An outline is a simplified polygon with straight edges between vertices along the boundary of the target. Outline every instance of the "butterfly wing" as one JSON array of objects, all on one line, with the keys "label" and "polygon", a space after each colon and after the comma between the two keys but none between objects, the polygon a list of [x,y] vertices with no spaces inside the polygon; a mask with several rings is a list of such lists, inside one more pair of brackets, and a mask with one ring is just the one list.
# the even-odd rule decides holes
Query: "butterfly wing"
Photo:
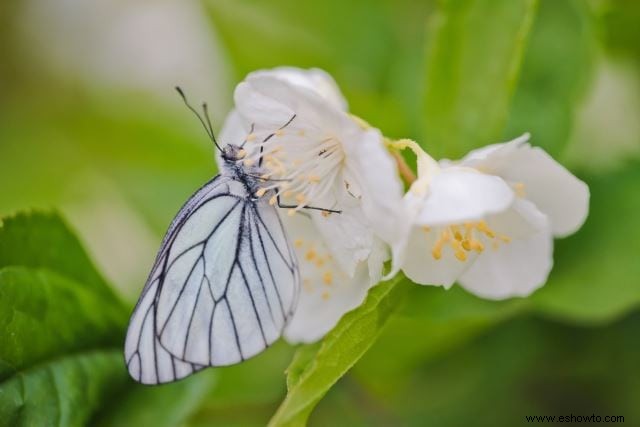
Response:
[{"label": "butterfly wing", "polygon": [[261,352],[278,338],[291,314],[296,301],[299,284],[297,263],[275,208],[261,201],[252,201],[242,183],[231,177],[219,176],[196,193],[182,209],[170,227],[143,292],[131,318],[125,346],[125,355],[130,375],[139,382],[153,384],[175,381],[207,366],[222,366],[237,363]]}]

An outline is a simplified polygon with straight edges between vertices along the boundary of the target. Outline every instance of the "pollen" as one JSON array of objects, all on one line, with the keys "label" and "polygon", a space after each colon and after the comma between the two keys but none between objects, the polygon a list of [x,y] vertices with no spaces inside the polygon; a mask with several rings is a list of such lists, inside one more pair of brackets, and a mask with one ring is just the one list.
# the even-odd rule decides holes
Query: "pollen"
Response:
[{"label": "pollen", "polygon": [[272,196],[269,200],[269,204],[273,206],[274,205],[277,203],[277,198],[276,196]]},{"label": "pollen", "polygon": [[305,131],[302,129],[301,129],[297,132],[298,136],[302,137],[305,136]]},{"label": "pollen", "polygon": [[265,188],[261,188],[256,191],[256,197],[262,197],[266,193],[267,189]]},{"label": "pollen", "polygon": [[323,211],[322,210],[321,215],[326,218],[330,216],[331,212],[327,211]]},{"label": "pollen", "polygon": [[254,164],[254,160],[248,158],[243,161],[243,162],[245,166],[252,166]]},{"label": "pollen", "polygon": [[287,215],[291,217],[293,217],[296,213],[297,212],[296,209],[290,209],[287,211]]},{"label": "pollen", "polygon": [[304,194],[300,193],[298,193],[295,198],[297,202],[301,204],[305,202],[305,198]]},{"label": "pollen", "polygon": [[327,291],[323,291],[321,295],[322,299],[326,301],[326,300],[330,299],[330,293]]},{"label": "pollen", "polygon": [[242,149],[240,149],[237,154],[239,158],[241,158],[245,157],[247,153],[246,150]]},{"label": "pollen", "polygon": [[309,249],[305,255],[305,259],[309,260],[310,261],[316,258],[317,254],[314,249]]},{"label": "pollen", "polygon": [[327,271],[323,274],[323,278],[322,279],[324,284],[327,285],[331,285],[333,282],[333,275],[331,271]]},{"label": "pollen", "polygon": [[304,242],[303,239],[296,239],[294,242],[294,246],[299,248],[303,246]]},{"label": "pollen", "polygon": [[523,198],[526,196],[525,188],[525,184],[521,182],[517,182],[513,184],[512,185],[512,186],[515,192],[516,196]]},{"label": "pollen", "polygon": [[[485,246],[481,239],[489,240],[493,249],[498,249],[501,243],[508,243],[512,240],[508,236],[497,233],[489,227],[485,221],[474,222],[452,225],[445,227],[441,230],[439,235],[432,247],[431,252],[432,257],[436,260],[440,260],[443,255],[443,248],[450,247],[456,259],[464,263],[468,258],[468,253],[472,251],[479,253],[484,252]],[[429,231],[422,227],[423,231]]]},{"label": "pollen", "polygon": [[275,136],[280,137],[284,135],[285,133],[285,131],[281,129],[274,131]]}]

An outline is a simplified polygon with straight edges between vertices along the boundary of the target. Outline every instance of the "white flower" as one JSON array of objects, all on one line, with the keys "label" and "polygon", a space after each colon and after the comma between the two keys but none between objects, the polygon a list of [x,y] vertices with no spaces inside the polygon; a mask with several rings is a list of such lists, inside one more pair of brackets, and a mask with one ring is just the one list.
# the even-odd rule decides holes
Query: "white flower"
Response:
[{"label": "white flower", "polygon": [[394,270],[402,268],[406,275],[417,283],[450,287],[456,280],[468,290],[481,297],[496,299],[527,295],[544,284],[552,266],[553,237],[569,235],[580,227],[588,214],[589,188],[539,148],[533,148],[527,143],[528,134],[507,143],[497,144],[473,151],[459,162],[442,161],[439,165],[424,153],[419,158],[419,177],[405,196],[405,207],[411,217],[412,228],[403,241],[393,246]]},{"label": "white flower", "polygon": [[[343,313],[361,303],[369,287],[379,281],[387,251],[385,242],[390,243],[401,234],[399,222],[392,220],[402,199],[402,185],[397,175],[396,164],[385,148],[382,135],[378,130],[363,125],[347,113],[345,101],[332,78],[321,70],[301,70],[293,68],[279,68],[251,73],[235,90],[236,109],[227,118],[220,138],[223,143],[242,144],[246,154],[244,161],[247,165],[261,164],[264,172],[265,185],[255,196],[268,197],[270,204],[288,206],[282,217],[293,241],[304,243],[297,248],[303,283],[311,284],[304,287],[294,320],[285,334],[292,341],[314,341],[332,328]],[[325,251],[325,255],[307,263],[309,255]],[[331,286],[319,291],[327,277],[332,277]]]}]

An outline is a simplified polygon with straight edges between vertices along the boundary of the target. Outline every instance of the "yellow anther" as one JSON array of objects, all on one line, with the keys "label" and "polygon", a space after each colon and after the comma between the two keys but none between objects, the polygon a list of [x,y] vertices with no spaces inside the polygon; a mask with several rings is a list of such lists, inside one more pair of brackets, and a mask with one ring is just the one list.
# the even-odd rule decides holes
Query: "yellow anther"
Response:
[{"label": "yellow anther", "polygon": [[327,300],[330,298],[330,293],[327,291],[323,291],[321,295],[322,299],[326,301]]},{"label": "yellow anther", "polygon": [[457,225],[453,225],[450,227],[455,240],[460,241],[464,240],[463,239],[463,237],[459,230],[459,228]]},{"label": "yellow anther", "polygon": [[511,242],[511,238],[505,235],[497,235],[497,238],[501,240],[501,241],[505,243],[509,243]]},{"label": "yellow anther", "polygon": [[454,250],[454,254],[457,259],[461,261],[466,261],[467,257],[466,253],[463,249],[463,248],[462,244],[457,240],[455,239],[451,241],[451,246],[452,246]]},{"label": "yellow anther", "polygon": [[256,197],[261,197],[266,193],[267,189],[263,188],[261,188],[256,191]]},{"label": "yellow anther", "polygon": [[310,261],[316,258],[317,254],[313,249],[309,249],[305,255],[305,259],[309,260]]},{"label": "yellow anther", "polygon": [[470,243],[470,249],[474,250],[479,253],[483,251],[484,250],[484,246],[480,241],[476,240],[472,240],[468,242]]},{"label": "yellow anther", "polygon": [[323,275],[323,283],[326,285],[331,285],[333,282],[333,275],[331,271],[326,271]]},{"label": "yellow anther", "polygon": [[269,200],[269,204],[273,206],[274,205],[277,203],[277,198],[276,196],[272,196]]},{"label": "yellow anther", "polygon": [[304,242],[303,239],[296,239],[294,242],[295,247],[299,247],[298,248],[302,247]]},{"label": "yellow anther", "polygon": [[525,184],[521,182],[517,182],[512,185],[514,189],[517,196],[521,198],[524,198],[526,194],[525,191]]},{"label": "yellow anther", "polygon": [[481,221],[477,223],[476,228],[480,231],[484,233],[487,237],[494,238],[495,236],[495,232],[489,228],[489,227],[485,221]]},{"label": "yellow anther", "polygon": [[445,231],[442,231],[439,238],[434,245],[432,249],[432,254],[433,258],[437,260],[441,259],[442,255],[442,248],[446,242],[447,243],[450,239],[450,235],[448,230],[443,230]]},{"label": "yellow anther", "polygon": [[296,210],[294,209],[289,209],[287,213],[290,217],[294,216],[296,214]]},{"label": "yellow anther", "polygon": [[298,193],[295,198],[297,202],[301,204],[304,203],[305,199],[305,198],[304,194],[300,193]]}]

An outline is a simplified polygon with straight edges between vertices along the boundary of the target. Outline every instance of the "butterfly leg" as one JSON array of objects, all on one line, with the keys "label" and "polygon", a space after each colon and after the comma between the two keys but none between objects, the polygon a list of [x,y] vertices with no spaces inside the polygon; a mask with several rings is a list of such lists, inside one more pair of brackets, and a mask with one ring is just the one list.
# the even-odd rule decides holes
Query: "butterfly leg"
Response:
[{"label": "butterfly leg", "polygon": [[[303,206],[303,210],[304,209],[316,210],[328,213],[332,213],[341,214],[342,212],[343,211],[311,206]],[[277,204],[279,208],[294,209],[298,207],[297,205],[287,205],[282,203],[279,194],[277,197]]]}]

